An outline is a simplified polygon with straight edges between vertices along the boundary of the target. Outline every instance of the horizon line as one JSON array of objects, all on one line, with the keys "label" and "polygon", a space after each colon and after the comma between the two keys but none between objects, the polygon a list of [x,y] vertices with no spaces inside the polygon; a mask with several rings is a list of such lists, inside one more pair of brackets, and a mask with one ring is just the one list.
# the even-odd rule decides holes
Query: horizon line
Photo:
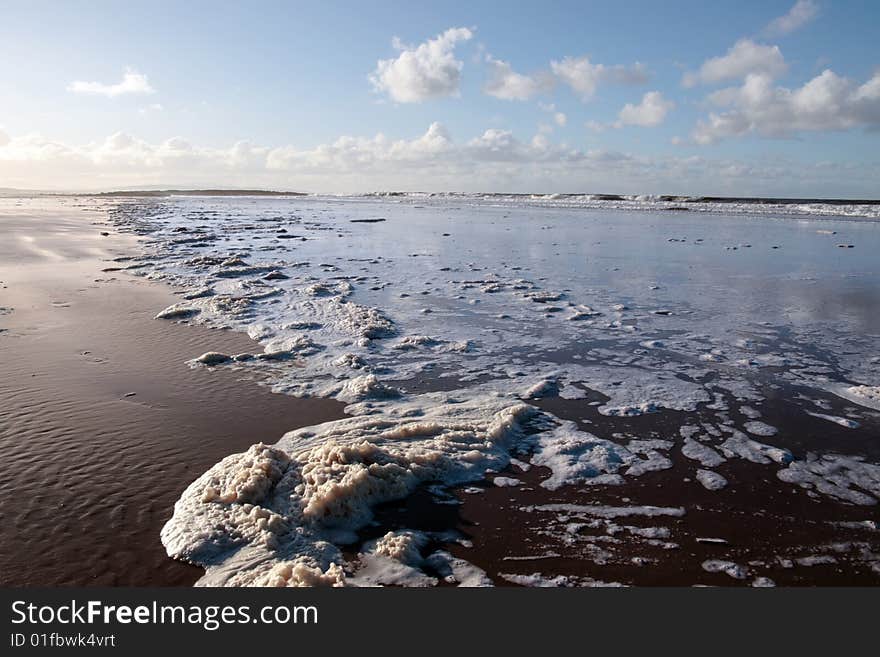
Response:
[{"label": "horizon line", "polygon": [[586,192],[495,192],[491,191],[467,192],[452,190],[433,192],[414,190],[375,190],[367,192],[315,192],[239,187],[204,187],[148,186],[144,188],[92,190],[53,190],[6,187],[0,187],[0,195],[8,197],[25,196],[100,196],[108,197],[139,196],[153,196],[157,197],[179,195],[204,196],[329,196],[354,197],[422,195],[429,196],[448,195],[471,196],[554,197],[593,197],[599,201],[631,200],[642,195],[644,201],[711,202],[746,202],[791,203],[814,202],[834,204],[880,204],[880,199],[860,198],[816,197],[728,196],[672,194],[625,194]]}]

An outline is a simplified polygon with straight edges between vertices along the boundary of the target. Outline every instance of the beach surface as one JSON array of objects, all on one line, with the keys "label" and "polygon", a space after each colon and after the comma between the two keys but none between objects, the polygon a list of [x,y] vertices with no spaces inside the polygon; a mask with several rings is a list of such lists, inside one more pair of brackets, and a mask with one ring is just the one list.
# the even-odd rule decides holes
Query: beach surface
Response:
[{"label": "beach surface", "polygon": [[878,226],[874,206],[716,207],[691,212],[668,200],[663,207],[577,205],[568,198],[389,197],[385,198],[71,198],[3,201],[2,285],[0,350],[11,374],[3,380],[4,450],[2,571],[14,573],[11,583],[420,586],[793,585],[880,584],[880,401]]},{"label": "beach surface", "polygon": [[226,373],[189,369],[184,362],[200,354],[198,345],[208,342],[243,351],[253,344],[247,336],[230,331],[172,325],[152,319],[158,310],[177,300],[168,287],[133,277],[121,270],[137,246],[137,240],[114,231],[105,214],[74,200],[4,199],[0,211],[0,306],[0,359],[3,369],[0,390],[0,580],[4,586],[106,585],[153,586],[192,584],[202,570],[168,558],[158,538],[161,527],[170,518],[175,500],[192,479],[223,457],[260,440],[274,441],[289,429],[340,417],[342,405],[328,400],[302,400],[280,395]]}]

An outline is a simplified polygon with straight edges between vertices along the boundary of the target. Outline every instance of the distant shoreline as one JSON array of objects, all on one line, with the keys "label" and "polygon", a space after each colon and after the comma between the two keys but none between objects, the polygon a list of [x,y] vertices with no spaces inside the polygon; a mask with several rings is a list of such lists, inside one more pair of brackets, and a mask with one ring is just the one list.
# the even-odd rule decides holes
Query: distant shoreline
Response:
[{"label": "distant shoreline", "polygon": [[180,196],[228,196],[232,197],[241,196],[305,196],[309,194],[302,192],[265,190],[255,189],[251,190],[225,189],[179,190],[143,190],[121,191],[111,191],[91,194],[87,196],[110,197],[157,197]]},{"label": "distant shoreline", "polygon": [[211,196],[230,197],[253,196],[278,197],[307,196],[311,194],[304,192],[267,190],[259,189],[184,189],[140,190],[115,190],[100,192],[57,191],[31,190],[8,188],[0,188],[0,197],[28,197],[35,196],[58,197],[80,197],[84,196],[109,198],[118,197],[138,197],[155,198],[175,196]]},{"label": "distant shoreline", "polygon": [[160,198],[174,196],[202,196],[235,197],[251,196],[274,197],[335,196],[358,198],[431,197],[519,198],[528,199],[542,198],[563,200],[582,198],[597,201],[629,201],[690,203],[747,204],[767,204],[790,205],[805,204],[848,205],[880,205],[880,199],[814,198],[782,197],[677,195],[671,194],[617,194],[581,192],[577,193],[505,192],[460,192],[454,191],[434,192],[412,191],[379,191],[356,193],[329,193],[325,194],[297,191],[284,191],[260,189],[233,189],[219,188],[197,189],[113,190],[100,192],[31,190],[12,188],[0,188],[0,197],[34,196],[71,197],[85,196],[107,198],[125,197]]}]

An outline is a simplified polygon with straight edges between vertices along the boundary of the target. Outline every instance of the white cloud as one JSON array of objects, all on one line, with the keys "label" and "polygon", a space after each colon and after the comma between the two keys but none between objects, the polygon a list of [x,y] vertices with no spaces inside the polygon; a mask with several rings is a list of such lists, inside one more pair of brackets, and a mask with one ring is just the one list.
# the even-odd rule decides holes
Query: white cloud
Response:
[{"label": "white cloud", "polygon": [[156,92],[149,83],[147,76],[131,69],[127,69],[119,83],[109,85],[98,82],[74,81],[68,85],[67,90],[76,93],[101,95],[111,98],[127,94],[151,94]]},{"label": "white cloud", "polygon": [[404,45],[395,37],[392,45],[401,52],[397,58],[378,61],[375,71],[368,77],[376,91],[387,93],[393,101],[404,103],[420,102],[430,99],[457,95],[463,62],[455,58],[454,49],[459,42],[470,40],[474,34],[467,28],[451,28],[436,37],[421,44],[416,47]]},{"label": "white cloud", "polygon": [[664,98],[660,91],[651,91],[644,94],[641,102],[637,106],[629,103],[624,106],[619,113],[615,127],[621,127],[627,125],[632,125],[644,127],[654,127],[662,124],[668,113],[675,107],[675,103]]},{"label": "white cloud", "polygon": [[433,122],[422,136],[412,140],[393,140],[380,133],[371,138],[343,136],[328,144],[320,145],[312,149],[298,149],[290,146],[272,149],[267,154],[266,169],[278,171],[303,171],[311,173],[324,172],[356,175],[358,171],[365,172],[390,164],[419,163],[428,166],[453,150],[453,143],[446,129],[439,122]]},{"label": "white cloud", "polygon": [[11,139],[7,133],[0,129],[0,147],[4,147],[10,143]]},{"label": "white cloud", "polygon": [[[539,102],[538,107],[543,111],[551,114],[555,124],[560,127],[564,127],[567,125],[568,117],[564,112],[558,111],[555,104],[551,103],[545,103]],[[546,126],[548,131],[552,131],[552,127]]]},{"label": "white cloud", "polygon": [[814,19],[819,14],[819,5],[813,0],[798,0],[786,14],[775,19],[768,24],[763,32],[768,35],[786,35],[799,29]]},{"label": "white cloud", "polygon": [[[170,187],[256,187],[326,192],[356,192],[386,189],[435,191],[570,192],[657,193],[720,195],[811,195],[831,194],[854,196],[870,195],[875,190],[880,166],[856,162],[844,164],[775,160],[769,163],[758,161],[714,160],[701,157],[647,157],[601,149],[581,150],[554,143],[541,133],[525,142],[506,130],[489,129],[473,139],[457,142],[436,122],[414,139],[392,139],[380,134],[372,138],[347,136],[310,148],[257,146],[243,141],[226,148],[200,147],[178,136],[155,144],[121,132],[97,142],[77,146],[60,143],[39,135],[13,136],[0,150],[0,178],[5,186],[52,189],[101,189],[155,185]],[[868,97],[874,92],[872,86],[859,93]]]},{"label": "white cloud", "polygon": [[826,70],[797,89],[774,86],[771,76],[764,74],[750,74],[742,86],[721,90],[710,95],[709,102],[728,109],[719,113],[713,112],[694,129],[693,138],[697,143],[706,144],[725,138],[752,135],[768,137],[788,137],[798,132],[843,130],[859,127],[880,128],[880,71],[860,86],[830,70]]},{"label": "white cloud", "polygon": [[590,100],[595,94],[597,87],[602,83],[609,82],[619,84],[644,84],[649,78],[644,66],[638,62],[629,67],[621,65],[608,66],[601,64],[593,64],[587,56],[579,58],[567,57],[560,61],[551,61],[551,70],[561,81],[570,87],[585,101]]},{"label": "white cloud", "polygon": [[785,72],[788,67],[778,46],[774,46],[759,44],[749,39],[742,39],[734,44],[725,55],[706,60],[696,73],[685,73],[681,83],[686,87],[692,87],[698,84],[710,84],[735,79],[741,79],[750,74],[762,73],[775,77]]},{"label": "white cloud", "polygon": [[483,88],[485,93],[503,100],[527,100],[540,93],[546,92],[553,88],[555,81],[549,73],[541,72],[531,75],[525,75],[513,71],[509,63],[502,60],[495,59],[490,54],[485,58],[489,68],[489,79]]},{"label": "white cloud", "polygon": [[632,156],[604,151],[582,151],[551,143],[542,133],[527,141],[521,141],[509,131],[491,128],[471,140],[455,143],[442,125],[433,122],[424,134],[413,139],[391,139],[381,134],[371,137],[342,136],[334,141],[306,149],[289,146],[270,148],[239,142],[227,149],[198,147],[178,136],[155,144],[124,133],[116,133],[103,140],[76,147],[33,134],[13,138],[0,149],[0,177],[7,185],[40,188],[88,188],[161,184],[187,186],[225,184],[328,191],[363,191],[386,188],[446,190],[463,189],[511,189],[559,184],[564,176],[576,187],[579,176],[609,173],[609,163],[637,162]]}]

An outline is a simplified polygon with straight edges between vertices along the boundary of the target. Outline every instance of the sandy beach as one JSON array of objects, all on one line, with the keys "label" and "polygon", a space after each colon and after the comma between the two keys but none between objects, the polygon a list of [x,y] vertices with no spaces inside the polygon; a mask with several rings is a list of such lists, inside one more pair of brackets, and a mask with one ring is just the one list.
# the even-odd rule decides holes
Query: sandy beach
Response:
[{"label": "sandy beach", "polygon": [[[829,244],[828,227],[866,237],[873,225],[825,219],[796,222],[724,215],[712,237],[689,214],[610,214],[558,205],[446,200],[64,197],[3,200],[2,213],[2,426],[2,568],[5,584],[210,585],[346,584],[359,586],[874,585],[880,581],[877,505],[880,414],[856,393],[834,394],[835,380],[870,382],[876,288],[858,252]],[[788,288],[779,319],[754,309],[782,292],[745,277],[736,283],[751,292],[725,309],[720,300],[734,258],[744,258]],[[805,260],[822,276],[790,276],[788,264]],[[827,318],[824,342],[802,343]],[[765,232],[762,252],[741,240]]]},{"label": "sandy beach", "polygon": [[293,426],[304,426],[341,416],[342,405],[327,400],[300,400],[279,395],[225,373],[189,369],[185,364],[207,340],[231,350],[246,350],[251,339],[234,332],[166,324],[152,319],[158,310],[177,300],[168,287],[136,278],[119,270],[138,245],[106,224],[106,216],[75,200],[5,199],[0,214],[0,293],[5,313],[0,319],[0,360],[4,365],[0,389],[0,442],[3,452],[0,480],[0,578],[5,586],[94,585],[133,586],[189,585],[201,575],[200,569],[169,559],[157,537],[182,489],[198,474],[223,457],[260,440],[274,441]]}]

